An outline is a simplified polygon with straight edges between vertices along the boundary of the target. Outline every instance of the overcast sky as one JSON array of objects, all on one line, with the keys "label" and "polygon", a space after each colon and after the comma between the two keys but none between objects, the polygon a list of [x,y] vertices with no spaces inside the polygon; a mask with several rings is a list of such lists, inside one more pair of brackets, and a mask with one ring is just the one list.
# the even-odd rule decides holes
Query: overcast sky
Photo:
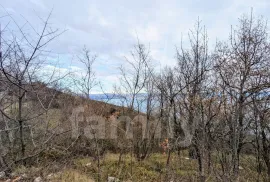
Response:
[{"label": "overcast sky", "polygon": [[[270,0],[204,0],[138,0],[134,1],[126,0],[26,0],[0,0],[0,17],[5,14],[5,10],[9,12],[15,19],[23,21],[22,15],[26,19],[33,25],[38,27],[40,23],[38,16],[42,17],[46,17],[53,8],[53,12],[50,20],[51,26],[67,31],[51,43],[49,48],[53,53],[59,57],[60,64],[62,69],[76,69],[82,66],[72,57],[85,45],[94,53],[98,55],[95,68],[99,80],[103,82],[107,92],[110,92],[112,86],[118,79],[119,70],[117,69],[124,61],[123,57],[128,54],[132,47],[136,43],[137,35],[143,44],[150,45],[152,59],[158,67],[175,64],[175,47],[180,45],[181,37],[186,41],[187,33],[194,25],[199,16],[201,21],[206,27],[208,32],[210,44],[212,48],[216,40],[223,40],[227,39],[229,34],[231,25],[236,25],[239,17],[244,13],[249,13],[252,6],[255,16],[261,15],[268,19],[270,16]],[[0,21],[7,22],[2,18]]]}]

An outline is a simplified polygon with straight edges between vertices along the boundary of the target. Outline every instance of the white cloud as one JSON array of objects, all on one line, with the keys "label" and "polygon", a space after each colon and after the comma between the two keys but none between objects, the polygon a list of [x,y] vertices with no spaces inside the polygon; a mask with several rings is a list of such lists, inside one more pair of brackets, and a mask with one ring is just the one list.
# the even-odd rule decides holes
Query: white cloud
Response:
[{"label": "white cloud", "polygon": [[45,5],[42,0],[30,0],[30,2],[37,6],[39,8],[44,9],[42,10],[47,10],[47,9]]},{"label": "white cloud", "polygon": [[[193,28],[198,16],[207,29],[210,41],[209,44],[212,48],[215,43],[216,39],[222,40],[227,39],[229,34],[231,25],[236,25],[239,17],[244,13],[249,13],[252,6],[255,15],[263,15],[267,18],[270,17],[270,0],[238,0],[218,1],[208,0],[202,1],[194,0],[190,1],[178,0],[170,0],[166,1],[156,0],[147,1],[143,0],[133,1],[117,0],[112,2],[103,0],[83,0],[79,1],[63,0],[30,0],[26,1],[16,0],[4,1],[0,4],[13,14],[22,15],[31,22],[34,26],[40,25],[40,20],[36,15],[45,17],[53,7],[53,14],[49,25],[62,29],[66,28],[69,30],[51,43],[49,49],[66,56],[62,56],[60,62],[64,64],[59,71],[64,73],[67,70],[77,71],[81,69],[81,65],[75,60],[69,65],[73,55],[77,53],[85,45],[93,52],[97,54],[98,58],[95,67],[99,80],[104,81],[110,90],[110,84],[119,81],[116,79],[118,72],[117,67],[124,63],[124,56],[129,56],[133,46],[137,41],[137,36],[141,42],[150,45],[152,57],[157,66],[173,65],[176,64],[175,58],[175,46],[179,46],[183,38],[184,46],[188,46],[188,31]],[[0,15],[5,14],[0,9]]]},{"label": "white cloud", "polygon": [[144,41],[145,42],[155,42],[155,43],[161,39],[161,36],[159,31],[157,27],[153,25],[146,25],[148,26],[140,27],[136,27],[132,29],[130,29],[130,33],[135,40],[138,38]]}]

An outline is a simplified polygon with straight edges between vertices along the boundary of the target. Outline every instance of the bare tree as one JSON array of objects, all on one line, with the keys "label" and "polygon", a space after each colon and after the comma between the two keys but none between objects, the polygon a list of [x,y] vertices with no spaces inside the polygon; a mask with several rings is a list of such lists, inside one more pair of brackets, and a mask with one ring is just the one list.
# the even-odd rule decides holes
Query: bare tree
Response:
[{"label": "bare tree", "polygon": [[75,84],[80,92],[86,97],[84,98],[89,98],[92,90],[98,84],[96,79],[95,72],[93,69],[93,65],[95,62],[97,58],[97,55],[92,55],[90,51],[85,47],[84,47],[81,54],[77,56],[78,60],[83,64],[83,73],[81,73],[75,76]]},{"label": "bare tree", "polygon": [[134,46],[134,51],[131,51],[131,59],[125,58],[126,59],[127,67],[122,65],[120,68],[121,75],[120,82],[121,86],[118,88],[117,93],[121,95],[124,98],[128,108],[131,110],[135,109],[135,104],[138,94],[144,90],[147,78],[147,67],[145,66],[145,62],[149,62],[150,61],[149,54],[149,50],[148,52],[144,45],[139,42],[138,43],[138,44]]},{"label": "bare tree", "polygon": [[[229,101],[226,107],[231,108],[226,110],[230,117],[226,117],[226,121],[228,125],[229,129],[228,133],[230,137],[229,144],[231,157],[232,177],[234,179],[238,178],[239,164],[239,155],[245,143],[247,142],[246,137],[249,127],[250,121],[248,113],[246,111],[251,98],[254,94],[263,90],[269,88],[269,83],[265,78],[269,73],[265,70],[269,70],[269,42],[266,28],[266,24],[262,18],[254,19],[252,12],[249,17],[245,15],[240,19],[238,29],[232,29],[232,31],[228,43],[219,43],[216,49],[216,58],[217,62],[216,69],[219,74],[221,81],[220,85],[224,92],[225,96]],[[260,78],[262,82],[257,82],[255,81]]]},{"label": "bare tree", "polygon": [[[45,149],[46,144],[55,136],[55,132],[50,133],[46,127],[41,134],[39,132],[42,120],[46,121],[46,117],[44,118],[55,97],[58,92],[54,89],[49,89],[49,87],[54,87],[57,83],[58,78],[55,78],[55,70],[52,70],[52,74],[43,78],[41,68],[45,66],[46,56],[48,52],[46,48],[50,42],[63,33],[63,31],[60,31],[49,26],[50,13],[48,17],[44,20],[40,18],[43,25],[41,32],[36,31],[30,23],[26,21],[24,25],[20,26],[11,15],[7,16],[15,26],[20,33],[16,34],[6,26],[4,30],[0,30],[1,34],[0,39],[0,63],[1,85],[5,86],[4,97],[1,98],[1,109],[0,107],[1,116],[6,126],[4,130],[9,136],[8,148],[10,149],[7,156],[12,159],[12,163],[1,167],[8,168],[13,164],[19,162],[25,163],[26,159],[27,159],[38,154]],[[28,26],[32,32],[26,32],[24,28]],[[42,141],[35,142],[36,138],[42,138]],[[35,132],[39,133],[39,136],[35,136]]]},{"label": "bare tree", "polygon": [[206,31],[204,27],[202,27],[199,19],[195,27],[195,31],[191,31],[189,35],[190,49],[184,49],[182,45],[180,50],[177,50],[178,68],[179,75],[178,82],[179,85],[183,85],[186,87],[182,89],[179,95],[180,105],[179,109],[181,114],[180,122],[187,122],[189,127],[188,131],[190,131],[190,142],[192,139],[192,144],[195,149],[198,162],[199,169],[200,175],[200,181],[205,181],[205,166],[204,166],[206,158],[207,142],[206,123],[204,113],[204,105],[207,98],[205,95],[208,89],[209,80],[207,80],[208,73],[211,68],[209,63],[208,50],[208,39]]},{"label": "bare tree", "polygon": [[251,125],[255,136],[254,143],[256,151],[257,165],[258,178],[259,180],[261,174],[263,171],[263,166],[264,166],[262,162],[263,160],[267,169],[268,179],[269,182],[270,178],[270,159],[269,154],[270,142],[269,137],[270,129],[269,124],[270,112],[269,107],[270,95],[266,92],[260,92],[258,93],[253,95],[252,98],[252,105],[250,105],[252,110],[252,123]]}]

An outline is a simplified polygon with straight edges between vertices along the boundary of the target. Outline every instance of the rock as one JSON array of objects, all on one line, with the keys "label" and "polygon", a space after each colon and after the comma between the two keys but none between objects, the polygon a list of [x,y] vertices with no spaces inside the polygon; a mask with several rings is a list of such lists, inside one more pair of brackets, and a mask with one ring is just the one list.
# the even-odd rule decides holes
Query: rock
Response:
[{"label": "rock", "polygon": [[241,170],[245,169],[241,166],[239,166],[239,169]]},{"label": "rock", "polygon": [[5,177],[6,175],[4,171],[1,171],[0,174],[0,179],[6,178]]},{"label": "rock", "polygon": [[12,178],[18,176],[17,173],[13,172],[9,175],[12,177]]},{"label": "rock", "polygon": [[91,166],[91,163],[88,163],[84,166]]},{"label": "rock", "polygon": [[20,176],[24,179],[28,178],[27,177],[27,174],[24,173]]},{"label": "rock", "polygon": [[106,182],[120,182],[120,180],[118,178],[114,177],[108,177],[108,181]]},{"label": "rock", "polygon": [[47,178],[49,180],[51,180],[56,176],[52,173],[48,175]]},{"label": "rock", "polygon": [[38,178],[35,178],[34,182],[42,182],[43,181],[41,177],[36,177]]},{"label": "rock", "polygon": [[61,172],[56,172],[58,173],[50,173],[47,177],[46,179],[51,180],[58,177],[60,174],[61,176]]}]

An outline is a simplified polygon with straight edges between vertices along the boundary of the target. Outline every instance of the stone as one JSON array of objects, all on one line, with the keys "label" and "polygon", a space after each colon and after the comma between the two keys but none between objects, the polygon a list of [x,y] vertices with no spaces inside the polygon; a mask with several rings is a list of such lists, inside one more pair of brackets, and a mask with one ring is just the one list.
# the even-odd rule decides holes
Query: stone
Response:
[{"label": "stone", "polygon": [[48,180],[51,180],[56,176],[52,173],[50,173],[47,177]]},{"label": "stone", "polygon": [[4,171],[1,171],[0,174],[0,179],[6,178],[5,177],[6,175]]},{"label": "stone", "polygon": [[27,178],[27,174],[24,173],[20,176],[25,179]]},{"label": "stone", "polygon": [[91,163],[88,163],[84,166],[91,166]]},{"label": "stone", "polygon": [[58,177],[60,174],[61,176],[61,172],[56,172],[58,173],[50,173],[47,177],[46,179],[51,180]]},{"label": "stone", "polygon": [[9,175],[13,178],[15,177],[18,176],[17,173],[13,172]]},{"label": "stone", "polygon": [[120,182],[120,180],[118,178],[114,177],[108,177],[108,181],[106,182]]},{"label": "stone", "polygon": [[43,181],[41,177],[36,177],[38,178],[35,178],[34,182],[43,182]]}]

